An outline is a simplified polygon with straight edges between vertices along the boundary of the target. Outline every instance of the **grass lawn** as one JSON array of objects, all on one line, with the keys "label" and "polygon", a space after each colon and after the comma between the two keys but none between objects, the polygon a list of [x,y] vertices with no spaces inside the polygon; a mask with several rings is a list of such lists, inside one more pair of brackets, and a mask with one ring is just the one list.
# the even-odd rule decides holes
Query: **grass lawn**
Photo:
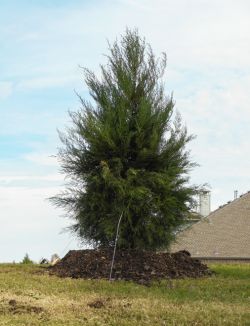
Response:
[{"label": "grass lawn", "polygon": [[0,269],[0,325],[31,325],[112,325],[116,326],[131,325],[216,325],[250,325],[250,265],[246,264],[238,265],[210,265],[217,274],[209,278],[176,280],[172,282],[161,282],[150,287],[146,287],[127,282],[116,282],[85,280],[62,279],[42,273],[40,266],[1,264]]}]

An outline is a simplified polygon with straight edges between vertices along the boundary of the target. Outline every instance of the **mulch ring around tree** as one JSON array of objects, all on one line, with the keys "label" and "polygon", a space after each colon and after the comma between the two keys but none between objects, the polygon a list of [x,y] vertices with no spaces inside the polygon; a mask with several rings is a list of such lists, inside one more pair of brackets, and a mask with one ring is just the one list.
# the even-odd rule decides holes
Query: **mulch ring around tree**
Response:
[{"label": "mulch ring around tree", "polygon": [[[180,251],[172,254],[168,253],[147,251],[131,250],[117,250],[112,275],[112,279],[117,280],[126,280],[133,281],[137,283],[147,285],[154,281],[165,279],[185,278],[187,277],[196,278],[213,275],[212,272],[207,266],[197,259],[191,257],[189,252],[185,251]],[[53,266],[49,267],[49,273],[62,277],[90,279],[109,279],[113,250],[103,249],[90,249],[88,250],[72,250],[68,252],[62,260]]]}]

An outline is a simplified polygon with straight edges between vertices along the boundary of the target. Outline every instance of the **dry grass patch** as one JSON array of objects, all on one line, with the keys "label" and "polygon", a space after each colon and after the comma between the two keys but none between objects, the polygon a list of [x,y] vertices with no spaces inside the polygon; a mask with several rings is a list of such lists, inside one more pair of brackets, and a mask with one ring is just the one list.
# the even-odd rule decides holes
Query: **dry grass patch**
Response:
[{"label": "dry grass patch", "polygon": [[61,279],[54,276],[49,276],[40,266],[6,265],[0,265],[0,325],[6,325],[13,326],[17,325],[34,326],[40,325],[53,326],[59,325],[72,326],[84,325],[88,326],[109,325],[119,326],[166,325],[236,325],[249,325],[250,315],[249,311],[250,297],[250,270],[249,265],[226,265],[212,266],[218,274],[211,277],[202,279],[188,279],[157,283],[150,287],[142,286],[128,282],[111,282],[100,280]]}]

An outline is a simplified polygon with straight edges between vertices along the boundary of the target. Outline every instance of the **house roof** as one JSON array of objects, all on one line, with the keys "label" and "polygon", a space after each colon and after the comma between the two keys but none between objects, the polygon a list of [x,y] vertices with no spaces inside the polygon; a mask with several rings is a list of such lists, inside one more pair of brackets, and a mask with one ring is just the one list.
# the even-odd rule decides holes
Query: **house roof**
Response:
[{"label": "house roof", "polygon": [[246,258],[250,258],[250,191],[240,197],[217,209],[201,220],[190,227],[176,235],[176,242],[171,246],[170,250],[173,252],[181,250],[187,250],[195,257],[225,257]]}]

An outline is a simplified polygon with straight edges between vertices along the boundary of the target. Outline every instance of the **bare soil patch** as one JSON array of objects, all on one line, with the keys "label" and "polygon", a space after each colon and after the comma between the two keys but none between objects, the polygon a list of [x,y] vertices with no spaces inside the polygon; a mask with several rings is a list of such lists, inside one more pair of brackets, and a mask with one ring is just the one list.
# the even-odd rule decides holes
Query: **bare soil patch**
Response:
[{"label": "bare soil patch", "polygon": [[[185,251],[180,251],[172,254],[168,253],[161,253],[149,251],[129,250],[117,250],[112,276],[113,280],[128,280],[147,285],[156,280],[191,277],[194,278],[209,276],[213,273],[207,266],[200,261],[191,257],[189,252]],[[49,267],[49,273],[62,277],[78,278],[93,279],[108,279],[109,277],[113,251],[109,249],[95,249],[91,250],[72,250],[68,252],[62,260],[53,266]]]}]

